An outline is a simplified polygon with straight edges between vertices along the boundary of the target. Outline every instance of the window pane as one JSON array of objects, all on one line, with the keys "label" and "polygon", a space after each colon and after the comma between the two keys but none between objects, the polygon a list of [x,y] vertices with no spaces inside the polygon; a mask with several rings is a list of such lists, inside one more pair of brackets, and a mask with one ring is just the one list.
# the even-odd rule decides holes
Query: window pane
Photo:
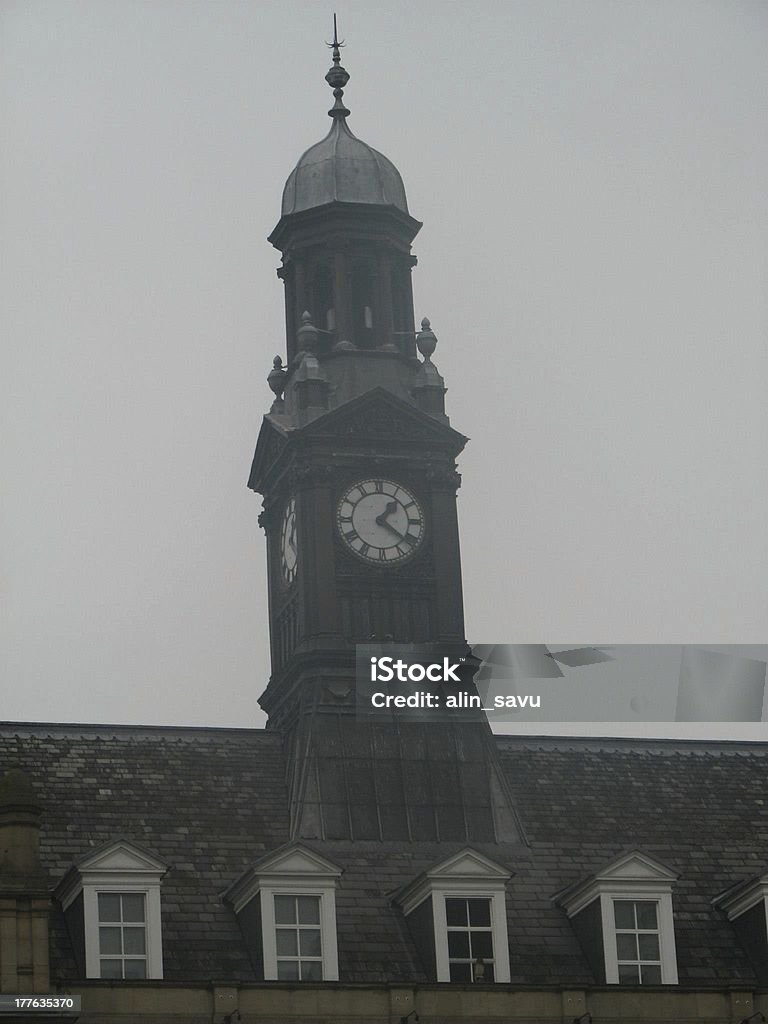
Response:
[{"label": "window pane", "polygon": [[617,954],[618,960],[637,960],[637,938],[636,934],[630,934],[620,933],[616,935],[617,947]]},{"label": "window pane", "polygon": [[123,894],[122,899],[122,920],[126,922],[145,922],[145,917],[144,907],[145,903],[143,894]]},{"label": "window pane", "polygon": [[645,984],[661,984],[661,969],[660,965],[643,965],[641,969],[642,971],[642,982]]},{"label": "window pane", "polygon": [[108,979],[122,978],[122,960],[109,960],[101,959],[101,978]]},{"label": "window pane", "polygon": [[487,899],[470,899],[467,901],[469,909],[469,924],[475,927],[490,927],[491,922],[490,913],[490,901]]},{"label": "window pane", "polygon": [[123,952],[121,944],[121,929],[118,927],[99,927],[100,953],[104,955],[119,955]]},{"label": "window pane", "polygon": [[292,924],[296,923],[296,900],[294,896],[279,895],[274,896],[275,918],[276,924]]},{"label": "window pane", "polygon": [[142,959],[128,959],[124,960],[125,970],[124,978],[128,979],[142,979],[146,978],[146,961]]},{"label": "window pane", "polygon": [[638,936],[639,946],[639,959],[656,961],[660,960],[659,939],[657,934],[641,934]]},{"label": "window pane", "polygon": [[637,927],[640,929],[657,929],[657,904],[653,901],[639,901],[635,904],[637,911]]},{"label": "window pane", "polygon": [[476,931],[471,933],[472,958],[493,959],[493,946],[492,933],[489,931]]},{"label": "window pane", "polygon": [[452,963],[450,965],[450,981],[454,983],[469,984],[472,982],[471,973],[471,964]]},{"label": "window pane", "polygon": [[301,956],[321,956],[321,941],[319,929],[302,929],[299,934],[300,942],[300,952]]},{"label": "window pane", "polygon": [[276,932],[276,946],[278,956],[298,956],[297,939],[297,935],[295,930],[283,928],[278,928]]},{"label": "window pane", "polygon": [[146,952],[145,939],[145,929],[142,927],[126,927],[123,934],[124,950],[125,954],[137,954],[144,955]]},{"label": "window pane", "polygon": [[453,931],[449,930],[447,934],[448,936],[448,952],[450,958],[469,959],[470,957],[469,937],[467,931]]},{"label": "window pane", "polygon": [[301,981],[322,981],[322,964],[318,961],[301,961]]},{"label": "window pane", "polygon": [[620,929],[635,929],[634,906],[633,901],[622,900],[614,900],[614,914],[616,927]]},{"label": "window pane", "polygon": [[620,963],[618,970],[620,983],[631,984],[635,984],[639,983],[639,968],[635,965],[621,965]]},{"label": "window pane", "polygon": [[468,922],[467,919],[467,902],[465,899],[451,898],[446,898],[446,917],[448,926],[466,926]]},{"label": "window pane", "polygon": [[120,898],[119,894],[98,893],[98,912],[99,920],[105,922],[118,922],[121,920],[120,913]]},{"label": "window pane", "polygon": [[299,966],[298,961],[284,961],[278,960],[277,967],[277,972],[278,980],[299,981]]},{"label": "window pane", "polygon": [[493,983],[495,979],[494,976],[494,964],[485,963],[485,974],[484,981],[489,983]]},{"label": "window pane", "polygon": [[302,924],[320,924],[320,897],[312,896],[301,896],[297,898],[298,908],[298,921]]}]

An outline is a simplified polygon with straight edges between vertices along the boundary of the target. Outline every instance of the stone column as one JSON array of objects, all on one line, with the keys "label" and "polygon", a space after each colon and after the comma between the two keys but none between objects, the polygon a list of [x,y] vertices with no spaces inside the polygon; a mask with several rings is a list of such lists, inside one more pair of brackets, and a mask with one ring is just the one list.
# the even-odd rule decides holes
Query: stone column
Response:
[{"label": "stone column", "polygon": [[0,780],[0,993],[44,993],[50,991],[48,933],[50,900],[46,874],[41,868],[39,853],[39,836],[42,810],[30,779],[21,770],[11,769]]}]

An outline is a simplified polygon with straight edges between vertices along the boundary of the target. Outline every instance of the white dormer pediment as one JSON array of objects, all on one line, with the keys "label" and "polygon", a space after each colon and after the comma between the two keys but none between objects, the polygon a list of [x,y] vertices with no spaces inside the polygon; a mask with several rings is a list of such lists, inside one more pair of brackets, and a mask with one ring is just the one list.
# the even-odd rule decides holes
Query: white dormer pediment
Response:
[{"label": "white dormer pediment", "polygon": [[471,848],[467,848],[454,855],[426,872],[428,878],[436,880],[440,879],[473,878],[498,879],[506,882],[512,875],[509,871],[494,861]]},{"label": "white dormer pediment", "polygon": [[462,891],[465,895],[476,894],[503,893],[506,882],[512,877],[511,871],[472,848],[465,848],[424,872],[395,894],[394,899],[407,916],[434,892]]},{"label": "white dormer pediment", "polygon": [[55,894],[65,910],[87,886],[113,887],[118,886],[122,888],[154,886],[158,887],[162,878],[169,866],[141,847],[125,839],[119,839],[98,848],[84,855],[71,867],[57,887]]},{"label": "white dormer pediment", "polygon": [[298,843],[293,843],[258,861],[224,892],[224,899],[231,903],[238,914],[263,888],[277,888],[283,886],[306,889],[319,888],[332,889],[336,887],[342,872],[339,867],[314,851]]},{"label": "white dormer pediment", "polygon": [[760,876],[754,876],[749,879],[742,880],[720,894],[712,901],[713,905],[724,911],[732,922],[759,903],[763,903],[768,915],[768,873]]},{"label": "white dormer pediment", "polygon": [[568,887],[552,898],[565,909],[569,917],[573,917],[601,895],[608,893],[617,896],[627,896],[636,895],[642,898],[644,894],[669,894],[678,876],[672,869],[646,854],[639,851],[632,851],[622,855],[610,862],[591,876]]},{"label": "white dormer pediment", "polygon": [[81,873],[90,872],[145,872],[151,874],[164,873],[167,869],[167,865],[132,843],[124,840],[119,840],[80,859],[77,866]]},{"label": "white dormer pediment", "polygon": [[632,881],[645,882],[649,881],[672,882],[676,880],[678,876],[671,869],[652,858],[638,851],[633,851],[617,859],[596,874],[598,880]]},{"label": "white dormer pediment", "polygon": [[289,875],[322,874],[337,877],[341,876],[341,870],[334,864],[313,851],[299,844],[280,850],[257,863],[254,868],[260,874],[278,873],[282,875]]}]

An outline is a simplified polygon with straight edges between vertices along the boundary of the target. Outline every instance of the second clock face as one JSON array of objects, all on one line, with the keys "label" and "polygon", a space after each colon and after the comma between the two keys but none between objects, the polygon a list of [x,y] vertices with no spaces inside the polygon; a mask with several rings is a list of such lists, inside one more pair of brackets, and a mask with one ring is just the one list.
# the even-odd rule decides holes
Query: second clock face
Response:
[{"label": "second clock face", "polygon": [[340,499],[337,510],[337,525],[342,538],[351,551],[368,562],[384,566],[396,564],[414,553],[423,540],[425,529],[424,514],[417,500],[409,490],[396,482],[384,479],[367,479],[350,486]]},{"label": "second clock face", "polygon": [[296,576],[298,560],[298,545],[296,533],[296,512],[295,499],[291,497],[285,509],[282,522],[280,544],[282,577],[287,584],[291,584]]}]

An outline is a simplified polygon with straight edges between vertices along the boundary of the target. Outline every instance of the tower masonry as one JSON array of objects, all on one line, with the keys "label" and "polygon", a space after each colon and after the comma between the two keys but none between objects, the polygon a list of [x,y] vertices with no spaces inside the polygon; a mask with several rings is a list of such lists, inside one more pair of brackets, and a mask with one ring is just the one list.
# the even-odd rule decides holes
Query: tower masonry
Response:
[{"label": "tower masonry", "polygon": [[468,440],[451,426],[445,410],[445,384],[433,359],[438,340],[426,317],[415,327],[411,274],[416,262],[410,246],[421,225],[409,212],[402,178],[392,161],[351,133],[343,91],[349,80],[335,36],[327,79],[334,96],[329,134],[305,151],[285,183],[280,220],[268,240],[283,254],[279,275],[285,288],[286,354],[276,356],[267,380],[275,398],[261,428],[248,485],[265,499],[260,521],[266,533],[272,673],[260,703],[288,746],[293,835],[326,839],[495,840],[518,838],[486,721],[367,723],[355,718],[355,649],[370,641],[422,645],[420,650],[461,663],[468,687],[473,683],[465,636],[457,507],[457,457]]}]

